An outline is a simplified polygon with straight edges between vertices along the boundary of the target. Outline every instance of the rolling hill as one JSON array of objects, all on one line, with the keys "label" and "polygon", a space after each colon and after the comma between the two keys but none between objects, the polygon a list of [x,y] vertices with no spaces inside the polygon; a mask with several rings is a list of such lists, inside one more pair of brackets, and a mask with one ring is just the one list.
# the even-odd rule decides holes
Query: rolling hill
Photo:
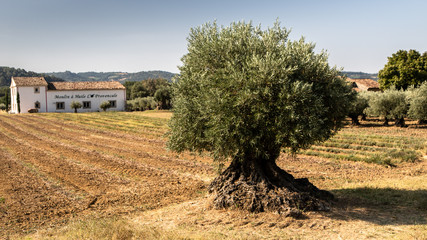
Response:
[{"label": "rolling hill", "polygon": [[[82,72],[76,73],[69,71],[60,72],[42,73],[38,73],[18,68],[6,67],[0,66],[0,86],[10,86],[11,76],[22,77],[43,76],[48,81],[69,81],[73,82],[78,81],[106,81],[115,80],[120,82],[131,81],[140,81],[148,79],[164,78],[170,81],[177,74],[169,72],[160,70],[156,71],[143,71],[134,73],[120,72]],[[347,77],[355,79],[362,79],[369,78],[378,81],[377,73],[352,72],[346,71],[342,73],[347,74]]]},{"label": "rolling hill", "polygon": [[53,76],[66,80],[64,81],[106,81],[115,80],[120,82],[131,81],[140,81],[148,79],[162,78],[166,79],[170,81],[175,74],[170,72],[164,71],[143,71],[134,73],[120,72],[85,72],[75,73],[68,71],[63,72],[59,72],[47,73],[45,74]]}]

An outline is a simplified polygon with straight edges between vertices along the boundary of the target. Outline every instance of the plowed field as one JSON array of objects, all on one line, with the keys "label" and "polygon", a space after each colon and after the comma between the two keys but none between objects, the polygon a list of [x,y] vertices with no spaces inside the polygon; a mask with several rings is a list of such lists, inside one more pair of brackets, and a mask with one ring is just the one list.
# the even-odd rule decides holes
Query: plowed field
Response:
[{"label": "plowed field", "polygon": [[[35,229],[42,225],[58,223],[73,216],[94,212],[109,213],[124,213],[141,210],[158,208],[173,203],[182,202],[201,194],[214,171],[209,160],[187,155],[178,156],[165,149],[163,136],[166,128],[166,119],[155,119],[151,122],[152,126],[139,122],[132,123],[131,115],[106,113],[93,118],[90,114],[73,116],[65,114],[61,116],[53,114],[21,115],[0,115],[0,196],[2,200],[0,204],[0,232],[4,234]],[[79,117],[78,120],[69,121],[61,117]],[[121,116],[127,118],[120,121],[120,125],[115,126]],[[132,133],[124,130],[129,127],[133,127]]]},{"label": "plowed field", "polygon": [[288,218],[271,213],[254,214],[235,210],[214,210],[205,188],[217,174],[216,166],[209,157],[186,153],[178,155],[165,149],[167,122],[172,113],[168,112],[127,112],[24,114],[16,115],[0,114],[0,238],[37,239],[222,239],[427,239],[427,126],[412,124],[407,128],[385,127],[375,120],[364,122],[358,127],[347,126],[331,139],[300,153],[296,158],[283,154],[278,158],[278,165],[296,177],[306,177],[319,188],[331,191],[337,197],[330,212],[306,213],[303,219]]}]

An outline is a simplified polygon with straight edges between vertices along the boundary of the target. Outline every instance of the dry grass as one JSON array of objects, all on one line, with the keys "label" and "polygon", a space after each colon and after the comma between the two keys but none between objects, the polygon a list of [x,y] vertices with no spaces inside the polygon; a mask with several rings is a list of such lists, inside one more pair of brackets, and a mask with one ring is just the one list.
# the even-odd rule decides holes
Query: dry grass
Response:
[{"label": "dry grass", "polygon": [[[39,227],[36,232],[25,235],[17,234],[10,237],[20,239],[427,239],[427,160],[422,157],[414,162],[396,162],[396,168],[360,161],[359,162],[301,155],[294,159],[284,154],[278,160],[278,165],[297,177],[306,177],[318,187],[333,192],[336,198],[331,212],[306,212],[304,218],[300,219],[287,218],[273,213],[261,213],[257,214],[236,210],[217,210],[210,207],[211,197],[204,191],[183,201],[174,202],[158,207],[130,211],[120,214],[109,210],[108,215],[91,212],[75,216],[64,225]],[[45,114],[42,118],[62,121],[65,125],[69,124],[111,131],[117,134],[127,134],[131,136],[143,136],[151,141],[156,141],[157,145],[152,146],[160,154],[172,154],[161,151],[159,146],[165,141],[163,135],[167,128],[167,119],[171,113],[152,111],[140,113]],[[420,153],[426,149],[427,128],[416,128],[413,124],[409,128],[381,127],[371,122],[372,126],[346,127],[337,137],[358,136],[366,136],[372,141],[384,139],[409,139],[406,149],[421,143],[421,148],[414,150]],[[196,173],[206,183],[215,176],[214,170],[203,174]],[[187,155],[185,159],[193,159],[197,162],[210,162],[210,159]],[[128,155],[118,152],[116,156],[126,159]],[[186,170],[180,170],[180,174],[192,175]],[[105,154],[113,154],[112,150],[104,149]],[[100,151],[95,147],[89,151]],[[156,164],[155,160],[149,164]]]},{"label": "dry grass", "polygon": [[168,119],[171,118],[172,114],[172,112],[168,111],[142,111],[144,112],[140,112],[130,113],[131,114],[141,114],[139,115],[144,116],[156,118]]}]

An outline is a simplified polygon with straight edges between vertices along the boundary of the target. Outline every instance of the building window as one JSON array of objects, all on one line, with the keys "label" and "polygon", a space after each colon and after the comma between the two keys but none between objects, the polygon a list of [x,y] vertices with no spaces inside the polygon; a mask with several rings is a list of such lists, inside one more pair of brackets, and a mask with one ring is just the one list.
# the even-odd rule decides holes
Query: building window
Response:
[{"label": "building window", "polygon": [[86,109],[90,109],[91,107],[91,102],[89,101],[83,101],[83,108]]},{"label": "building window", "polygon": [[116,108],[117,107],[116,104],[116,100],[111,100],[109,101],[110,105],[110,108]]},{"label": "building window", "polygon": [[38,87],[34,87],[34,93],[40,93],[40,88]]},{"label": "building window", "polygon": [[40,102],[36,101],[34,105],[34,106],[36,109],[40,109]]},{"label": "building window", "polygon": [[63,102],[56,102],[56,109],[59,110],[65,109],[65,103]]}]

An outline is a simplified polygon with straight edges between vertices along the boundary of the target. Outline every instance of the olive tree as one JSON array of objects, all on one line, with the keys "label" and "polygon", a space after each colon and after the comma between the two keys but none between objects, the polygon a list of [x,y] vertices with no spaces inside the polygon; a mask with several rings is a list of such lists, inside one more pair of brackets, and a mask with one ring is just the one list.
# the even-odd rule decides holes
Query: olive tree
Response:
[{"label": "olive tree", "polygon": [[179,76],[173,81],[173,114],[170,124],[168,147],[174,151],[181,152],[185,150],[210,153],[215,160],[220,162],[231,161],[230,166],[210,184],[209,191],[215,195],[214,204],[216,208],[236,207],[256,212],[263,211],[273,211],[281,213],[293,213],[295,209],[318,210],[325,210],[329,208],[328,200],[334,198],[331,193],[318,189],[305,178],[298,180],[277,166],[276,161],[281,151],[286,149],[293,152],[329,138],[339,129],[354,96],[350,86],[346,84],[339,70],[328,65],[327,56],[323,51],[317,55],[314,51],[314,44],[305,42],[303,38],[297,42],[288,40],[289,31],[276,22],[274,27],[264,30],[249,23],[239,22],[226,27],[211,23],[192,29],[188,38],[188,53],[183,56]]},{"label": "olive tree", "polygon": [[410,104],[408,114],[411,118],[416,119],[421,123],[426,123],[427,117],[427,82],[424,82],[419,88],[413,89],[413,91],[409,100]]},{"label": "olive tree", "polygon": [[76,101],[72,101],[70,105],[71,108],[74,109],[74,112],[77,113],[77,109],[82,108],[82,104],[80,102]]},{"label": "olive tree", "polygon": [[367,110],[368,114],[376,116],[384,117],[384,125],[388,125],[390,119],[395,119],[395,125],[403,127],[405,124],[404,117],[406,117],[408,110],[408,105],[407,101],[406,94],[403,90],[398,90],[394,87],[392,87],[383,92],[378,92],[369,99],[369,107]]},{"label": "olive tree", "polygon": [[348,116],[350,117],[352,121],[352,125],[360,125],[360,123],[358,117],[364,114],[364,110],[369,106],[368,103],[368,97],[362,93],[357,93],[356,98],[356,100],[350,105],[349,110]]},{"label": "olive tree", "polygon": [[100,106],[100,107],[104,112],[111,107],[111,103],[109,101],[105,101],[101,103]]}]

